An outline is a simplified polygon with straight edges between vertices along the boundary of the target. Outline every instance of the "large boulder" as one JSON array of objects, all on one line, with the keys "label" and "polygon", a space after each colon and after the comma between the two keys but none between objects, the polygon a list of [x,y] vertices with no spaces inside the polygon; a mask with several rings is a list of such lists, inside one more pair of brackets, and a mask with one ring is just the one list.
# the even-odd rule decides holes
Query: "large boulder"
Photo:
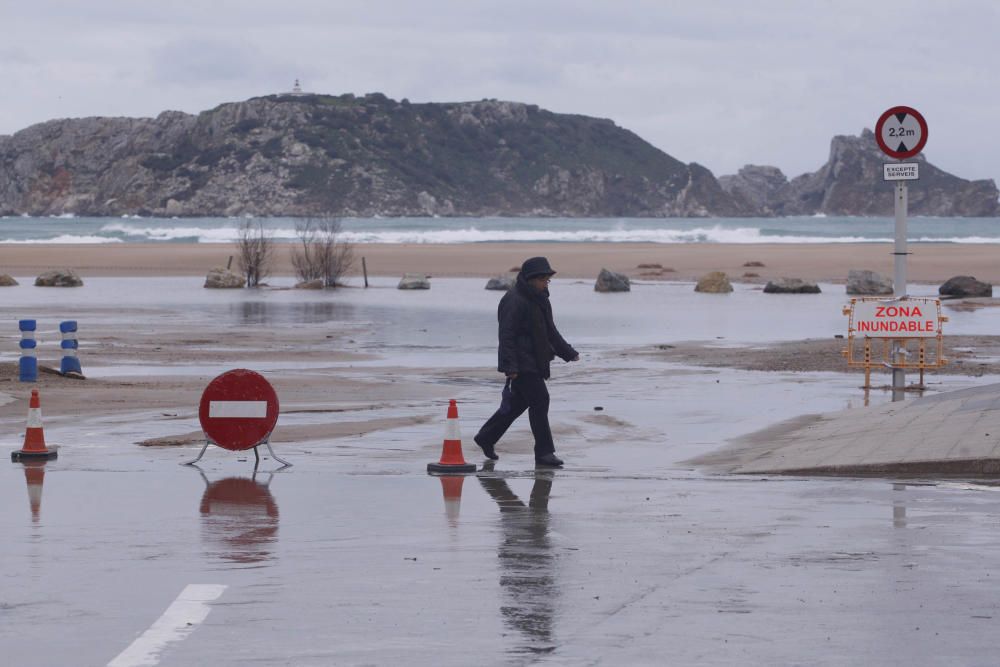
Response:
[{"label": "large boulder", "polygon": [[594,289],[598,292],[626,292],[630,291],[630,280],[626,275],[610,271],[602,267],[595,283]]},{"label": "large boulder", "polygon": [[486,290],[508,291],[514,287],[515,279],[513,276],[507,276],[501,275],[499,276],[491,277],[488,281],[485,287]]},{"label": "large boulder", "polygon": [[724,272],[715,271],[711,272],[700,278],[695,288],[695,292],[714,293],[727,293],[733,291],[733,287],[727,276]]},{"label": "large boulder", "polygon": [[992,284],[979,281],[970,276],[956,276],[949,279],[939,287],[939,294],[943,296],[966,297],[992,297]]},{"label": "large boulder", "polygon": [[240,288],[244,287],[245,283],[244,277],[225,268],[217,267],[210,270],[207,275],[204,285],[205,288],[221,288],[225,289]]},{"label": "large boulder", "polygon": [[0,274],[0,286],[16,286],[20,284],[12,277],[8,274]]},{"label": "large boulder", "polygon": [[76,287],[84,285],[82,279],[71,269],[63,269],[61,270],[53,270],[45,272],[37,277],[35,282],[35,286],[51,287]]},{"label": "large boulder", "polygon": [[397,288],[401,290],[423,290],[430,289],[430,284],[429,279],[425,275],[408,273],[403,276],[399,282]]},{"label": "large boulder", "polygon": [[857,270],[853,269],[849,271],[846,289],[846,293],[850,295],[893,295],[893,285],[891,279],[883,276],[876,272],[867,270]]},{"label": "large boulder", "polygon": [[764,293],[781,293],[804,294],[817,294],[821,292],[820,288],[816,283],[807,281],[797,278],[780,278],[768,281],[763,290]]},{"label": "large boulder", "polygon": [[316,290],[324,289],[325,285],[325,281],[321,278],[300,282],[295,285],[295,289]]}]

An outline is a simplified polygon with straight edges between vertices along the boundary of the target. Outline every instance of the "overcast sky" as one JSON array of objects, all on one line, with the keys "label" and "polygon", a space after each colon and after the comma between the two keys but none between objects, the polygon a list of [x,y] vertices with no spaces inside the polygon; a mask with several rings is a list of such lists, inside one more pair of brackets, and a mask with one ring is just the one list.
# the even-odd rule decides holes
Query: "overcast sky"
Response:
[{"label": "overcast sky", "polygon": [[194,113],[224,102],[289,90],[296,76],[307,91],[331,94],[381,92],[395,99],[437,103],[495,98],[533,103],[550,110],[609,118],[682,161],[700,163],[722,176],[748,163],[778,165],[789,177],[817,169],[827,158],[831,136],[870,129],[883,110],[900,103],[918,108],[929,122],[929,140],[924,153],[931,162],[963,178],[1000,178],[1000,0],[861,0],[505,0],[485,3],[474,0],[351,1],[319,0],[0,0],[0,134],[9,134],[46,119],[85,116],[153,116],[168,108]]}]

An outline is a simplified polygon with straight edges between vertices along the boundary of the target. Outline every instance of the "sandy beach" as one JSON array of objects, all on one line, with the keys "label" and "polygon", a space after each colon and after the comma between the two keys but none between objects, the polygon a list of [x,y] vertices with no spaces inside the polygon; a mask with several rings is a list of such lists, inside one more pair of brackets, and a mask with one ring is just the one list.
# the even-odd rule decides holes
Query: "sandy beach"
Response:
[{"label": "sandy beach", "polygon": [[[629,243],[485,243],[477,244],[356,244],[357,261],[351,275],[361,276],[361,257],[365,257],[369,275],[391,276],[409,272],[438,276],[480,277],[504,273],[531,255],[547,255],[563,278],[592,278],[603,268],[649,279],[692,280],[710,271],[725,271],[732,279],[759,282],[778,277],[795,277],[815,281],[844,282],[849,269],[868,269],[892,276],[892,247],[888,244],[667,244]],[[50,244],[0,246],[0,271],[24,277],[57,267],[75,268],[82,276],[202,276],[213,266],[225,266],[236,247],[229,244],[127,244],[64,245]],[[912,282],[940,283],[955,275],[972,275],[985,282],[1000,283],[1000,249],[996,245],[911,244],[907,278]],[[290,244],[278,244],[273,275],[291,277]],[[640,264],[660,264],[664,271],[638,268]],[[763,262],[763,267],[746,267],[749,262]]]}]

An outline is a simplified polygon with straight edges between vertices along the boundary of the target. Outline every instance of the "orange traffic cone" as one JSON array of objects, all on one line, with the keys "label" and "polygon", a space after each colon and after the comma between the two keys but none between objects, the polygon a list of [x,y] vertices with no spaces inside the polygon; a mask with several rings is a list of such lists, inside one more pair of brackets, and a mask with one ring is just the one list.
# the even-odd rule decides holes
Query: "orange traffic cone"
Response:
[{"label": "orange traffic cone", "polygon": [[32,389],[29,407],[24,443],[22,449],[11,453],[12,462],[30,458],[39,459],[57,459],[57,451],[55,447],[51,450],[46,447],[42,424],[39,393],[37,389]]},{"label": "orange traffic cone", "polygon": [[448,519],[449,523],[454,524],[458,521],[460,510],[460,506],[463,487],[465,476],[440,476],[445,507],[445,512]]},{"label": "orange traffic cone", "polygon": [[31,513],[33,522],[38,522],[40,519],[40,512],[45,471],[44,468],[46,464],[45,460],[36,458],[23,461],[24,470]]},{"label": "orange traffic cone", "polygon": [[465,461],[463,456],[460,436],[456,401],[452,399],[449,404],[447,415],[447,421],[446,432],[440,461],[436,463],[428,463],[427,468],[428,472],[435,473],[451,473],[476,472],[476,466]]}]

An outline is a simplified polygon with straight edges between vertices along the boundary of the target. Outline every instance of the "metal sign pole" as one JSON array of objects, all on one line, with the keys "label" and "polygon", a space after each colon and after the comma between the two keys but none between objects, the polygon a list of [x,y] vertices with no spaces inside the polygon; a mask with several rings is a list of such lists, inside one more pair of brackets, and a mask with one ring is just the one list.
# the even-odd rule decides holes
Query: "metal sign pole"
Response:
[{"label": "metal sign pole", "polygon": [[[895,215],[894,281],[894,295],[897,299],[907,296],[907,243],[906,222],[908,202],[908,192],[905,180],[899,180],[896,184],[894,211]],[[893,402],[903,400],[905,388],[905,370],[895,366],[902,362],[903,350],[898,340],[893,340],[891,361],[894,366],[892,376]]]}]

